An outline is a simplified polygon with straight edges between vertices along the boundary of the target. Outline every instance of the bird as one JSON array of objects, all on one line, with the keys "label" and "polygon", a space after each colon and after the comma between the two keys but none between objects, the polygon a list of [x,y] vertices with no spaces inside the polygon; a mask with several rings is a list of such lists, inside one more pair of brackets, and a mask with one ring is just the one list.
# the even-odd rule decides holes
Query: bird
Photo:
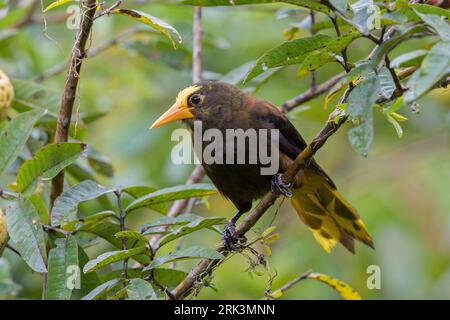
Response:
[{"label": "bird", "polygon": [[[180,91],[173,105],[151,125],[151,129],[179,120],[185,123],[190,130],[194,130],[195,122],[200,122],[202,133],[209,129],[215,129],[224,134],[229,129],[278,130],[278,170],[273,175],[261,174],[262,161],[258,158],[255,164],[248,162],[248,151],[244,163],[210,163],[202,162],[205,172],[221,194],[231,201],[238,210],[225,226],[223,234],[223,241],[227,248],[236,250],[239,241],[246,241],[236,236],[235,226],[240,217],[252,208],[252,203],[270,191],[291,199],[291,203],[300,218],[312,232],[315,239],[328,254],[339,242],[351,252],[355,254],[355,239],[374,249],[374,242],[356,209],[338,192],[335,184],[314,159],[310,160],[304,169],[298,173],[291,184],[284,183],[281,176],[307,144],[295,127],[278,107],[267,101],[250,95],[233,85],[218,81],[204,81],[190,86]],[[245,146],[249,147],[251,141],[245,140]],[[230,146],[237,152],[236,145]],[[202,145],[203,151],[208,146]],[[222,152],[226,152],[224,145]]]}]

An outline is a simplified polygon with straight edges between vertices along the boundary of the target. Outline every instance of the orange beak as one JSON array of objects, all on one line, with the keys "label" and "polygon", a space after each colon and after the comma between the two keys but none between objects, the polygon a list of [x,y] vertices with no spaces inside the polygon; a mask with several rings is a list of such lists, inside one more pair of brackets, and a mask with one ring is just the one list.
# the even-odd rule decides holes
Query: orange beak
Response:
[{"label": "orange beak", "polygon": [[182,101],[178,100],[170,107],[170,108],[151,125],[151,128],[155,128],[166,124],[177,120],[181,120],[191,118],[195,117],[194,116],[190,111],[191,109],[186,106]]}]

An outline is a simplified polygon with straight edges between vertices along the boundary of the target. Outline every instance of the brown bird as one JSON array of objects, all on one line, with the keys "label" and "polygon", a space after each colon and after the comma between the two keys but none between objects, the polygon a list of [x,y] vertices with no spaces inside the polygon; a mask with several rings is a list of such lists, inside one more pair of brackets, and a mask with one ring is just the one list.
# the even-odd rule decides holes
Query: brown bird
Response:
[{"label": "brown bird", "polygon": [[[200,121],[203,134],[209,129],[218,129],[225,137],[227,129],[257,130],[265,129],[271,132],[278,128],[278,159],[279,167],[276,173],[269,175],[262,174],[260,169],[268,165],[257,155],[256,163],[249,161],[252,140],[244,139],[245,162],[202,163],[206,173],[221,193],[233,202],[238,211],[225,228],[223,237],[226,245],[233,249],[238,240],[233,227],[240,216],[251,209],[253,201],[261,197],[269,191],[291,197],[292,204],[301,219],[309,228],[320,245],[329,253],[338,241],[354,254],[354,238],[373,248],[373,241],[356,210],[337,192],[335,184],[314,159],[299,173],[291,186],[283,184],[281,176],[297,156],[308,145],[288,119],[277,107],[266,101],[248,95],[236,87],[229,84],[218,82],[203,82],[181,91],[172,107],[153,123],[152,129],[176,120],[183,120],[192,131],[195,121]],[[230,145],[226,144],[219,152],[223,152],[223,160],[229,150],[238,154],[237,143]],[[272,142],[273,138],[268,134],[268,147]],[[202,150],[206,150],[208,144],[203,143]]]}]

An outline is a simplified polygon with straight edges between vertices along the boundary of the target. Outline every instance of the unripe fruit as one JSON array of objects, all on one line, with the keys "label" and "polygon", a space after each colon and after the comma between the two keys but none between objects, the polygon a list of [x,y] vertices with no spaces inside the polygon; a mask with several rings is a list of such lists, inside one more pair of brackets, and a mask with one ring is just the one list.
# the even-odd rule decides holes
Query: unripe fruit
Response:
[{"label": "unripe fruit", "polygon": [[1,70],[0,71],[0,119],[3,119],[6,115],[6,111],[10,106],[14,97],[14,89],[11,83],[11,82],[5,73]]},{"label": "unripe fruit", "polygon": [[3,251],[7,244],[9,239],[9,236],[7,230],[6,217],[1,209],[0,210],[0,256],[2,255]]},{"label": "unripe fruit", "polygon": [[9,239],[9,234],[8,236],[7,228],[6,217],[1,209],[0,210],[0,256],[2,255],[3,251],[7,244]]}]

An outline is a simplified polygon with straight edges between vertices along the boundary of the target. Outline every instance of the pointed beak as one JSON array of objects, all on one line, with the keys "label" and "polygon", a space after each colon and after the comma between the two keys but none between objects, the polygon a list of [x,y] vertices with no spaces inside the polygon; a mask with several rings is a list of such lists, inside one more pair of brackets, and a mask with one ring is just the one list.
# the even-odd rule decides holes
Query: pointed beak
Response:
[{"label": "pointed beak", "polygon": [[191,118],[195,117],[194,116],[188,107],[179,101],[176,101],[170,108],[151,125],[151,128],[155,128],[166,124],[177,120],[181,120]]}]

